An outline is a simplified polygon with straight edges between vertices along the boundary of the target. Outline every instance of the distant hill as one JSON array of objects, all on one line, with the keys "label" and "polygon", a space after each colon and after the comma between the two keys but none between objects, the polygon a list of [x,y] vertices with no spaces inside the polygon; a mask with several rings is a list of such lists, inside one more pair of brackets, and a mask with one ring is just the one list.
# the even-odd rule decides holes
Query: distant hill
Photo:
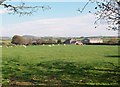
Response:
[{"label": "distant hill", "polygon": [[13,38],[9,37],[0,37],[0,40],[11,40]]}]

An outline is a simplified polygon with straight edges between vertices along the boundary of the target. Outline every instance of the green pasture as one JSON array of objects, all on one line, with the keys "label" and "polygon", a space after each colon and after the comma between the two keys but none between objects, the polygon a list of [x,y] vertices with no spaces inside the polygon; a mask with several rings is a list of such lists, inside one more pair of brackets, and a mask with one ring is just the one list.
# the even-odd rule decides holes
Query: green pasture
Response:
[{"label": "green pasture", "polygon": [[44,46],[40,45],[41,46],[27,46],[27,48],[22,47],[24,46],[20,46],[5,48],[7,47],[2,47],[2,84],[7,85],[118,85],[119,81],[120,71],[120,67],[118,64],[119,57],[118,52],[118,46],[101,46],[97,45],[91,46],[85,45],[81,46],[75,45],[65,45],[67,46],[61,45],[57,45],[50,47],[48,45]]},{"label": "green pasture", "polygon": [[7,44],[11,43],[11,40],[2,40],[2,42]]}]

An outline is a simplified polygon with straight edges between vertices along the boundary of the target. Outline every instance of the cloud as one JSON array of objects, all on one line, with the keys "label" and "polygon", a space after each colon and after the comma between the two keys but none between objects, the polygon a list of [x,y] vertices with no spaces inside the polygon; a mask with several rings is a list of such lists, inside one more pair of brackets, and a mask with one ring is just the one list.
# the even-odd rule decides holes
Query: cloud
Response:
[{"label": "cloud", "polygon": [[106,30],[106,26],[108,25],[104,24],[101,24],[97,27],[99,28],[93,28],[95,27],[94,23],[95,19],[95,16],[91,14],[86,14],[88,15],[82,15],[77,17],[63,18],[44,19],[37,20],[25,22],[11,25],[5,26],[4,27],[2,30],[2,34],[8,36],[12,36],[16,34],[22,35],[29,34],[39,36],[101,36],[112,35],[116,35],[117,37],[117,32],[110,31]]},{"label": "cloud", "polygon": [[4,9],[0,9],[0,14],[4,14],[6,13],[13,12],[9,10],[6,8],[2,8]]}]

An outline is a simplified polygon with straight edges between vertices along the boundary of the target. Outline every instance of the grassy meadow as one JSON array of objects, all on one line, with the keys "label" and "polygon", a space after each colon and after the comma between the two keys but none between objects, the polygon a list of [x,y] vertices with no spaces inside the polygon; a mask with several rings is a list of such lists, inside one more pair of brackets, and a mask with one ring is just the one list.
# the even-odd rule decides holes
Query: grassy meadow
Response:
[{"label": "grassy meadow", "polygon": [[57,85],[87,85],[118,85],[119,80],[118,79],[120,75],[120,67],[118,64],[118,58],[119,60],[118,51],[118,46],[101,46],[93,45],[95,46],[87,45],[80,46],[76,45],[65,45],[67,46],[61,45],[57,45],[50,47],[46,45],[47,46],[43,46],[41,45],[39,46],[27,46],[27,48],[22,47],[24,46],[20,46],[5,48],[7,47],[2,47],[2,84],[5,85]]}]

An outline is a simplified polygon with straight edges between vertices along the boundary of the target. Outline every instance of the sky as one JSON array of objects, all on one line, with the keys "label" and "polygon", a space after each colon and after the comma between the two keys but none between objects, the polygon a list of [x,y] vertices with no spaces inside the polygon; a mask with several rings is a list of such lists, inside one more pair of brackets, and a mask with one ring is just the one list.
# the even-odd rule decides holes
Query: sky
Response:
[{"label": "sky", "polygon": [[[52,9],[43,10],[41,9],[37,12],[30,16],[21,16],[21,17],[17,14],[13,14],[15,15],[8,14],[8,11],[4,8],[0,8],[0,17],[2,20],[0,21],[0,25],[1,35],[4,36],[13,36],[17,34],[18,35],[26,35],[43,36],[69,37],[69,36],[71,37],[90,36],[117,36],[118,33],[115,31],[110,31],[106,29],[107,25],[107,24],[103,22],[99,24],[97,28],[93,28],[95,27],[94,22],[96,19],[95,20],[95,15],[91,13],[89,13],[89,10],[93,12],[95,12],[95,8],[94,10],[95,4],[91,3],[87,6],[85,10],[81,13],[77,11],[78,8],[82,9],[86,2],[73,2],[73,0],[71,0],[68,2],[56,2],[55,0],[51,0],[51,2],[39,2],[37,1],[25,2],[26,4],[24,5],[29,6],[37,6],[35,5],[42,6],[50,6],[51,8]],[[6,2],[9,3],[16,5],[21,4],[18,2]]]}]

